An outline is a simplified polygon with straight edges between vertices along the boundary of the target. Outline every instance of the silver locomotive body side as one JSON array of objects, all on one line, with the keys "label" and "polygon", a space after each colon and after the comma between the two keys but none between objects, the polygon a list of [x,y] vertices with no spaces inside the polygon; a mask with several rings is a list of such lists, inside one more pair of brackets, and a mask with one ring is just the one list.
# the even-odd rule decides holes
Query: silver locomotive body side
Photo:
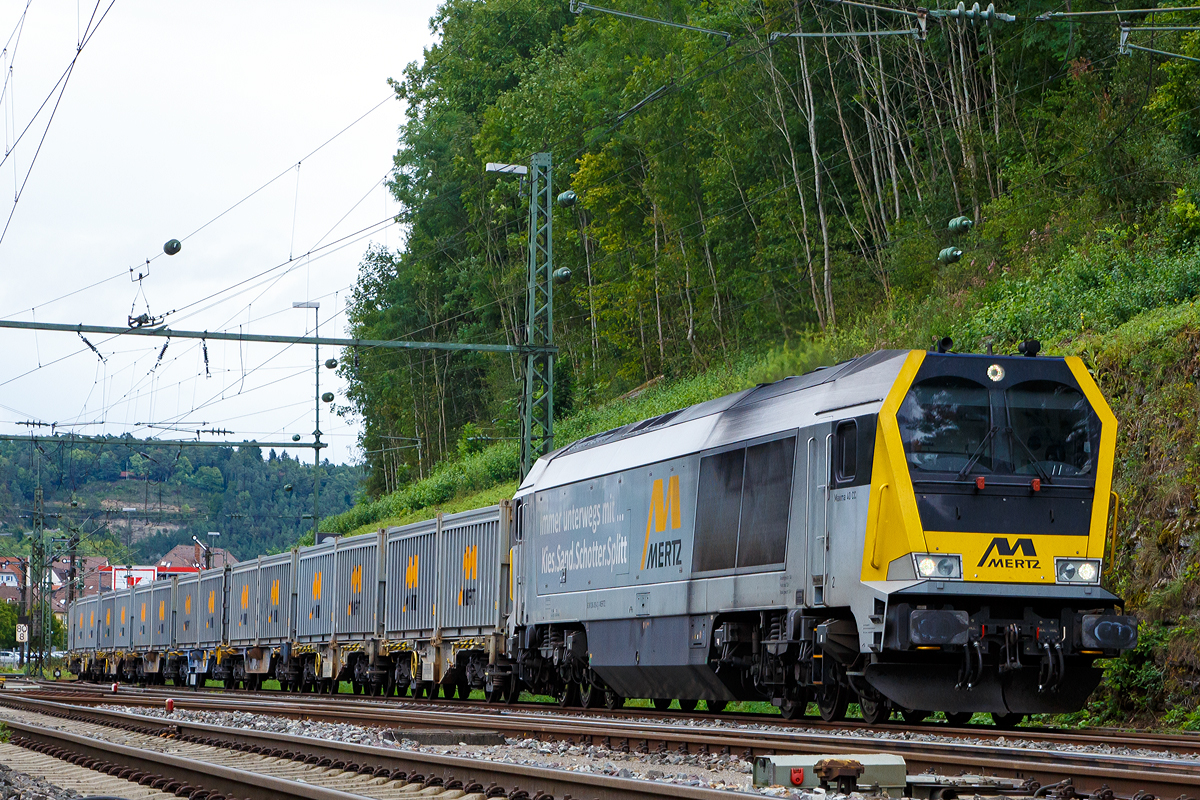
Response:
[{"label": "silver locomotive body side", "polygon": [[847,486],[829,486],[832,437],[838,423],[848,420],[862,428],[860,440],[868,454],[878,408],[898,375],[904,353],[882,353],[826,370],[747,391],[584,441],[542,459],[518,492],[523,603],[514,627],[522,629],[523,645],[578,663],[585,658],[593,676],[621,696],[676,697],[728,701],[747,695],[746,688],[713,672],[710,650],[726,646],[741,629],[724,623],[759,613],[785,614],[792,609],[863,605],[858,577],[869,494],[869,458]]}]

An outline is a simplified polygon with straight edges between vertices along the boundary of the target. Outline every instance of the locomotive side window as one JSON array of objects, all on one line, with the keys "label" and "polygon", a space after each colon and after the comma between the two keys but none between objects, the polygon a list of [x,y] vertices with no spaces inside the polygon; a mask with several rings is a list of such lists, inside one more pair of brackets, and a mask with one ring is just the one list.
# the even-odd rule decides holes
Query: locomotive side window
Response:
[{"label": "locomotive side window", "polygon": [[693,552],[693,572],[704,572],[734,568],[742,494],[743,477],[746,450],[740,449],[705,457],[700,462],[699,492]]},{"label": "locomotive side window", "polygon": [[737,556],[738,568],[784,563],[794,462],[795,438],[786,438],[753,446],[747,449]]},{"label": "locomotive side window", "polygon": [[858,436],[857,424],[853,419],[840,423],[837,427],[835,437],[835,481],[840,484],[853,481],[857,474]]}]

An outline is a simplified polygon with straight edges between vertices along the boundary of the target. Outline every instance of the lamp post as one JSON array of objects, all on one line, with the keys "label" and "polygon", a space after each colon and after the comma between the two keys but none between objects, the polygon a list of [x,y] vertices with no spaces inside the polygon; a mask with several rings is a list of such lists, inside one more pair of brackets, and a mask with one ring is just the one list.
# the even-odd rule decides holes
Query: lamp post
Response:
[{"label": "lamp post", "polygon": [[[319,412],[321,395],[319,379],[320,371],[319,343],[314,344],[315,355],[316,398],[315,409],[314,450],[313,531],[315,544],[317,538],[319,522],[320,442],[321,433],[319,425]],[[314,327],[314,337],[319,338],[319,301],[293,302],[293,308],[313,309],[315,322]]]}]

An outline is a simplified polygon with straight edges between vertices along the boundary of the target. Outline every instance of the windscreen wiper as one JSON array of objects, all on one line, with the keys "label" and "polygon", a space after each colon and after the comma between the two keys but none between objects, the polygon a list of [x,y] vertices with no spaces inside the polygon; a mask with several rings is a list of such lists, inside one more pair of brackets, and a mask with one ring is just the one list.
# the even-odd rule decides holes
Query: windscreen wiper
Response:
[{"label": "windscreen wiper", "polygon": [[1040,464],[1036,456],[1021,438],[1015,434],[1012,428],[1008,426],[1005,430],[1009,437],[1010,442],[1016,441],[1030,458],[1031,464],[1038,474],[1042,482],[1049,484],[1051,480],[1050,476]]},{"label": "windscreen wiper", "polygon": [[957,475],[956,480],[962,480],[968,476],[982,455],[986,446],[1000,428],[993,425],[972,453],[967,462]]}]

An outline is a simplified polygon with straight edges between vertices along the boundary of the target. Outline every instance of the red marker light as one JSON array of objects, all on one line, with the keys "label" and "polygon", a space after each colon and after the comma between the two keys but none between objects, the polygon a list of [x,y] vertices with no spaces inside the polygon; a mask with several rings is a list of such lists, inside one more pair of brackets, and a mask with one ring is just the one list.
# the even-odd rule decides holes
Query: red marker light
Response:
[{"label": "red marker light", "polygon": [[111,687],[112,694],[113,693],[117,693],[119,685],[118,683],[113,683]]},{"label": "red marker light", "polygon": [[1041,487],[1041,483],[1040,478],[1035,478],[1031,480],[1031,487],[1033,492],[1039,492]]},{"label": "red marker light", "polygon": [[171,697],[165,700],[165,710],[167,714],[173,713],[174,707],[174,701]]},{"label": "red marker light", "polygon": [[796,786],[802,786],[804,779],[804,767],[793,767],[790,771],[790,779],[792,784]]},{"label": "red marker light", "polygon": [[979,476],[975,478],[975,485],[978,490],[983,490],[985,487],[985,476]]}]

